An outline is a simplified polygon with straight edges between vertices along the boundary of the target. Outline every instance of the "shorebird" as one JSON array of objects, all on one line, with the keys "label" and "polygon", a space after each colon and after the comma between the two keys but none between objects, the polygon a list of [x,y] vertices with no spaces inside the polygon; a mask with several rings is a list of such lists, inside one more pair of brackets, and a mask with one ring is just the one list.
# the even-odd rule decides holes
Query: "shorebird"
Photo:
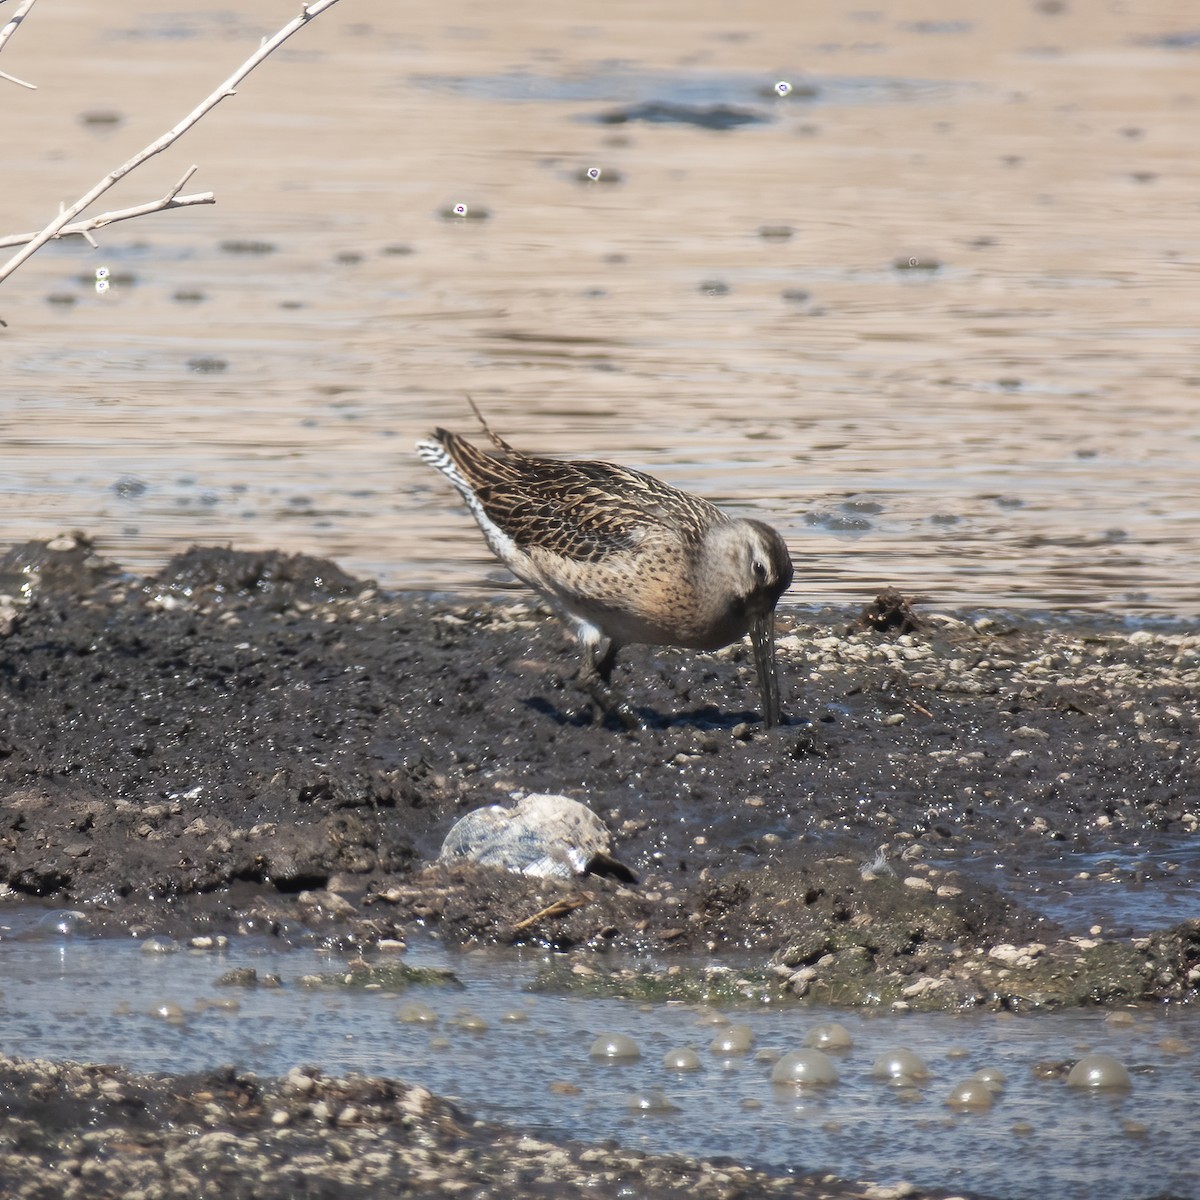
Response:
[{"label": "shorebird", "polygon": [[583,650],[578,682],[597,704],[598,719],[610,713],[632,728],[641,722],[611,687],[611,675],[619,649],[632,643],[714,650],[750,635],[761,691],[764,724],[769,728],[781,719],[774,643],[774,612],[780,597],[793,581],[793,568],[787,546],[777,531],[761,521],[734,518],[708,501],[676,489],[644,473],[606,462],[550,459],[523,454],[492,431],[473,401],[468,401],[495,449],[488,453],[457,434],[438,428],[431,438],[416,443],[419,457],[442,472],[462,495],[494,554],[520,579],[541,593],[576,635]]}]

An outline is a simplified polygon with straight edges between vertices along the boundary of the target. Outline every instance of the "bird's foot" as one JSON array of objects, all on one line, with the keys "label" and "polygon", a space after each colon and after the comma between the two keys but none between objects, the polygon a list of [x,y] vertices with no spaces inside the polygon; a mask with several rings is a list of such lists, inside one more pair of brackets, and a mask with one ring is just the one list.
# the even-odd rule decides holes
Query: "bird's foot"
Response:
[{"label": "bird's foot", "polygon": [[645,724],[634,710],[610,688],[606,687],[596,679],[585,684],[585,689],[594,702],[593,723],[600,725],[611,715],[628,730],[644,729]]}]

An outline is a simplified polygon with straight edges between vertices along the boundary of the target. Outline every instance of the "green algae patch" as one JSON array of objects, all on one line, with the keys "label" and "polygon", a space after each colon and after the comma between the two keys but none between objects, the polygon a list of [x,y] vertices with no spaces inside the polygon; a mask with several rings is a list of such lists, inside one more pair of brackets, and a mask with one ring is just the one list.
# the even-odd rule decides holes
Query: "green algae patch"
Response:
[{"label": "green algae patch", "polygon": [[300,982],[303,986],[314,988],[337,988],[353,990],[379,990],[389,992],[400,992],[416,986],[431,986],[463,990],[465,986],[454,972],[441,968],[414,967],[403,964],[391,964],[381,965],[357,963],[340,970],[302,976]]},{"label": "green algae patch", "polygon": [[1040,959],[1027,971],[1003,981],[997,989],[996,999],[1000,1006],[1014,1010],[1053,1009],[1126,1003],[1144,998],[1146,980],[1145,957],[1130,943],[1110,941],[1083,947],[1074,953],[1060,951]]},{"label": "green algae patch", "polygon": [[908,955],[889,954],[885,947],[890,934],[868,924],[856,930],[817,930],[788,944],[773,958],[782,972],[790,972],[788,987],[797,994],[832,1007],[882,1007],[918,1011],[951,1011],[975,1008],[1015,1011],[1042,1011],[1093,1006],[1109,1006],[1161,999],[1195,1000],[1200,982],[1200,922],[1190,921],[1141,939],[1121,940],[1076,937],[1053,942],[964,947],[915,943]]},{"label": "green algae patch", "polygon": [[722,968],[673,966],[660,970],[630,968],[606,971],[590,968],[580,971],[565,965],[548,967],[540,971],[526,989],[531,992],[597,998],[614,998],[649,1003],[679,1002],[713,1004],[743,1005],[748,1002],[769,1005],[795,1001],[797,997],[789,992],[784,981],[769,970],[736,971]]}]

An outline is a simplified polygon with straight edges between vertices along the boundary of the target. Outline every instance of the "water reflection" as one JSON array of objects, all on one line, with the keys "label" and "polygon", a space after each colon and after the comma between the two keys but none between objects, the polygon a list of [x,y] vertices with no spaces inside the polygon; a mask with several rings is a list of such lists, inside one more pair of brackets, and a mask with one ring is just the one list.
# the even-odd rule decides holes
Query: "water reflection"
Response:
[{"label": "water reflection", "polygon": [[[614,9],[588,36],[532,4],[513,21],[482,14],[468,32],[362,0],[370,40],[333,21],[321,30],[321,52],[357,79],[310,120],[312,75],[276,65],[256,123],[226,125],[207,169],[236,204],[171,213],[107,232],[101,252],[51,245],[15,278],[0,408],[7,542],[83,528],[117,561],[145,570],[196,541],[308,551],[398,588],[491,589],[496,571],[455,497],[417,462],[410,445],[437,423],[469,429],[468,391],[501,431],[530,451],[615,459],[780,526],[802,566],[795,601],[862,601],[887,584],[940,606],[1070,607],[1192,617],[1200,587],[1200,434],[1186,183],[1193,175],[1185,59],[1166,33],[1147,43],[1145,29],[1176,18],[1167,2],[1094,21],[1068,7],[986,27],[831,9],[807,18],[799,71],[761,56],[778,38],[774,8],[678,27]],[[92,100],[90,79],[61,64],[104,61],[104,102],[118,114],[160,109],[167,101],[145,76],[146,42],[112,16],[30,51],[60,83],[39,120],[71,125]],[[226,57],[239,28],[196,20],[178,0],[159,0],[151,19],[158,70]],[[663,103],[760,107],[771,120],[727,132],[642,122],[590,124],[611,106]],[[60,194],[69,160],[44,160],[42,125],[16,121],[9,140],[32,194]],[[880,507],[857,522],[812,519],[864,496]],[[592,184],[585,171],[599,163],[618,186]],[[444,220],[455,202],[488,220]],[[95,265],[110,268],[108,292],[94,292]],[[242,180],[263,176],[266,192],[241,195]],[[1059,47],[1053,59],[1029,51],[1042,37]],[[1122,88],[1111,88],[1113,55],[1122,55]]]}]

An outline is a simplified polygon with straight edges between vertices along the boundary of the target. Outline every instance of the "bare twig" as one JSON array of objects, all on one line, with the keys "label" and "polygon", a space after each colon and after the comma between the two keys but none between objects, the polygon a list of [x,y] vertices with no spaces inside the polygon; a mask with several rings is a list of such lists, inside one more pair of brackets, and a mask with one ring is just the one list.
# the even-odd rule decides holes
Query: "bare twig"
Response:
[{"label": "bare twig", "polygon": [[[23,18],[33,6],[36,0],[22,0],[11,19],[0,30],[0,50],[16,30]],[[0,70],[0,77],[32,90],[36,90],[36,85],[27,82]]]},{"label": "bare twig", "polygon": [[[160,199],[137,206],[105,213],[62,228],[54,236],[58,238],[73,235],[81,235],[95,247],[96,243],[87,236],[91,230],[102,228],[110,224],[138,217],[157,211],[174,208],[216,203],[213,191],[181,196],[174,191]],[[0,237],[0,248],[22,245],[38,235],[37,230],[29,233],[10,235]],[[192,167],[189,174],[197,168]]]},{"label": "bare twig", "polygon": [[[339,0],[314,0],[303,5],[300,14],[269,39],[226,80],[197,107],[167,132],[108,175],[74,204],[64,210],[0,268],[0,282],[5,279],[48,241],[60,235],[76,218],[105,192],[136,167],[167,148],[222,100],[236,94],[236,87],[251,71],[292,35],[321,13],[336,4]],[[157,207],[170,207],[168,203]]]},{"label": "bare twig", "polygon": [[514,924],[512,928],[513,932],[521,932],[539,923],[544,919],[563,915],[586,905],[594,899],[594,895],[587,893],[581,893],[575,896],[567,898],[560,898],[536,913]]}]

